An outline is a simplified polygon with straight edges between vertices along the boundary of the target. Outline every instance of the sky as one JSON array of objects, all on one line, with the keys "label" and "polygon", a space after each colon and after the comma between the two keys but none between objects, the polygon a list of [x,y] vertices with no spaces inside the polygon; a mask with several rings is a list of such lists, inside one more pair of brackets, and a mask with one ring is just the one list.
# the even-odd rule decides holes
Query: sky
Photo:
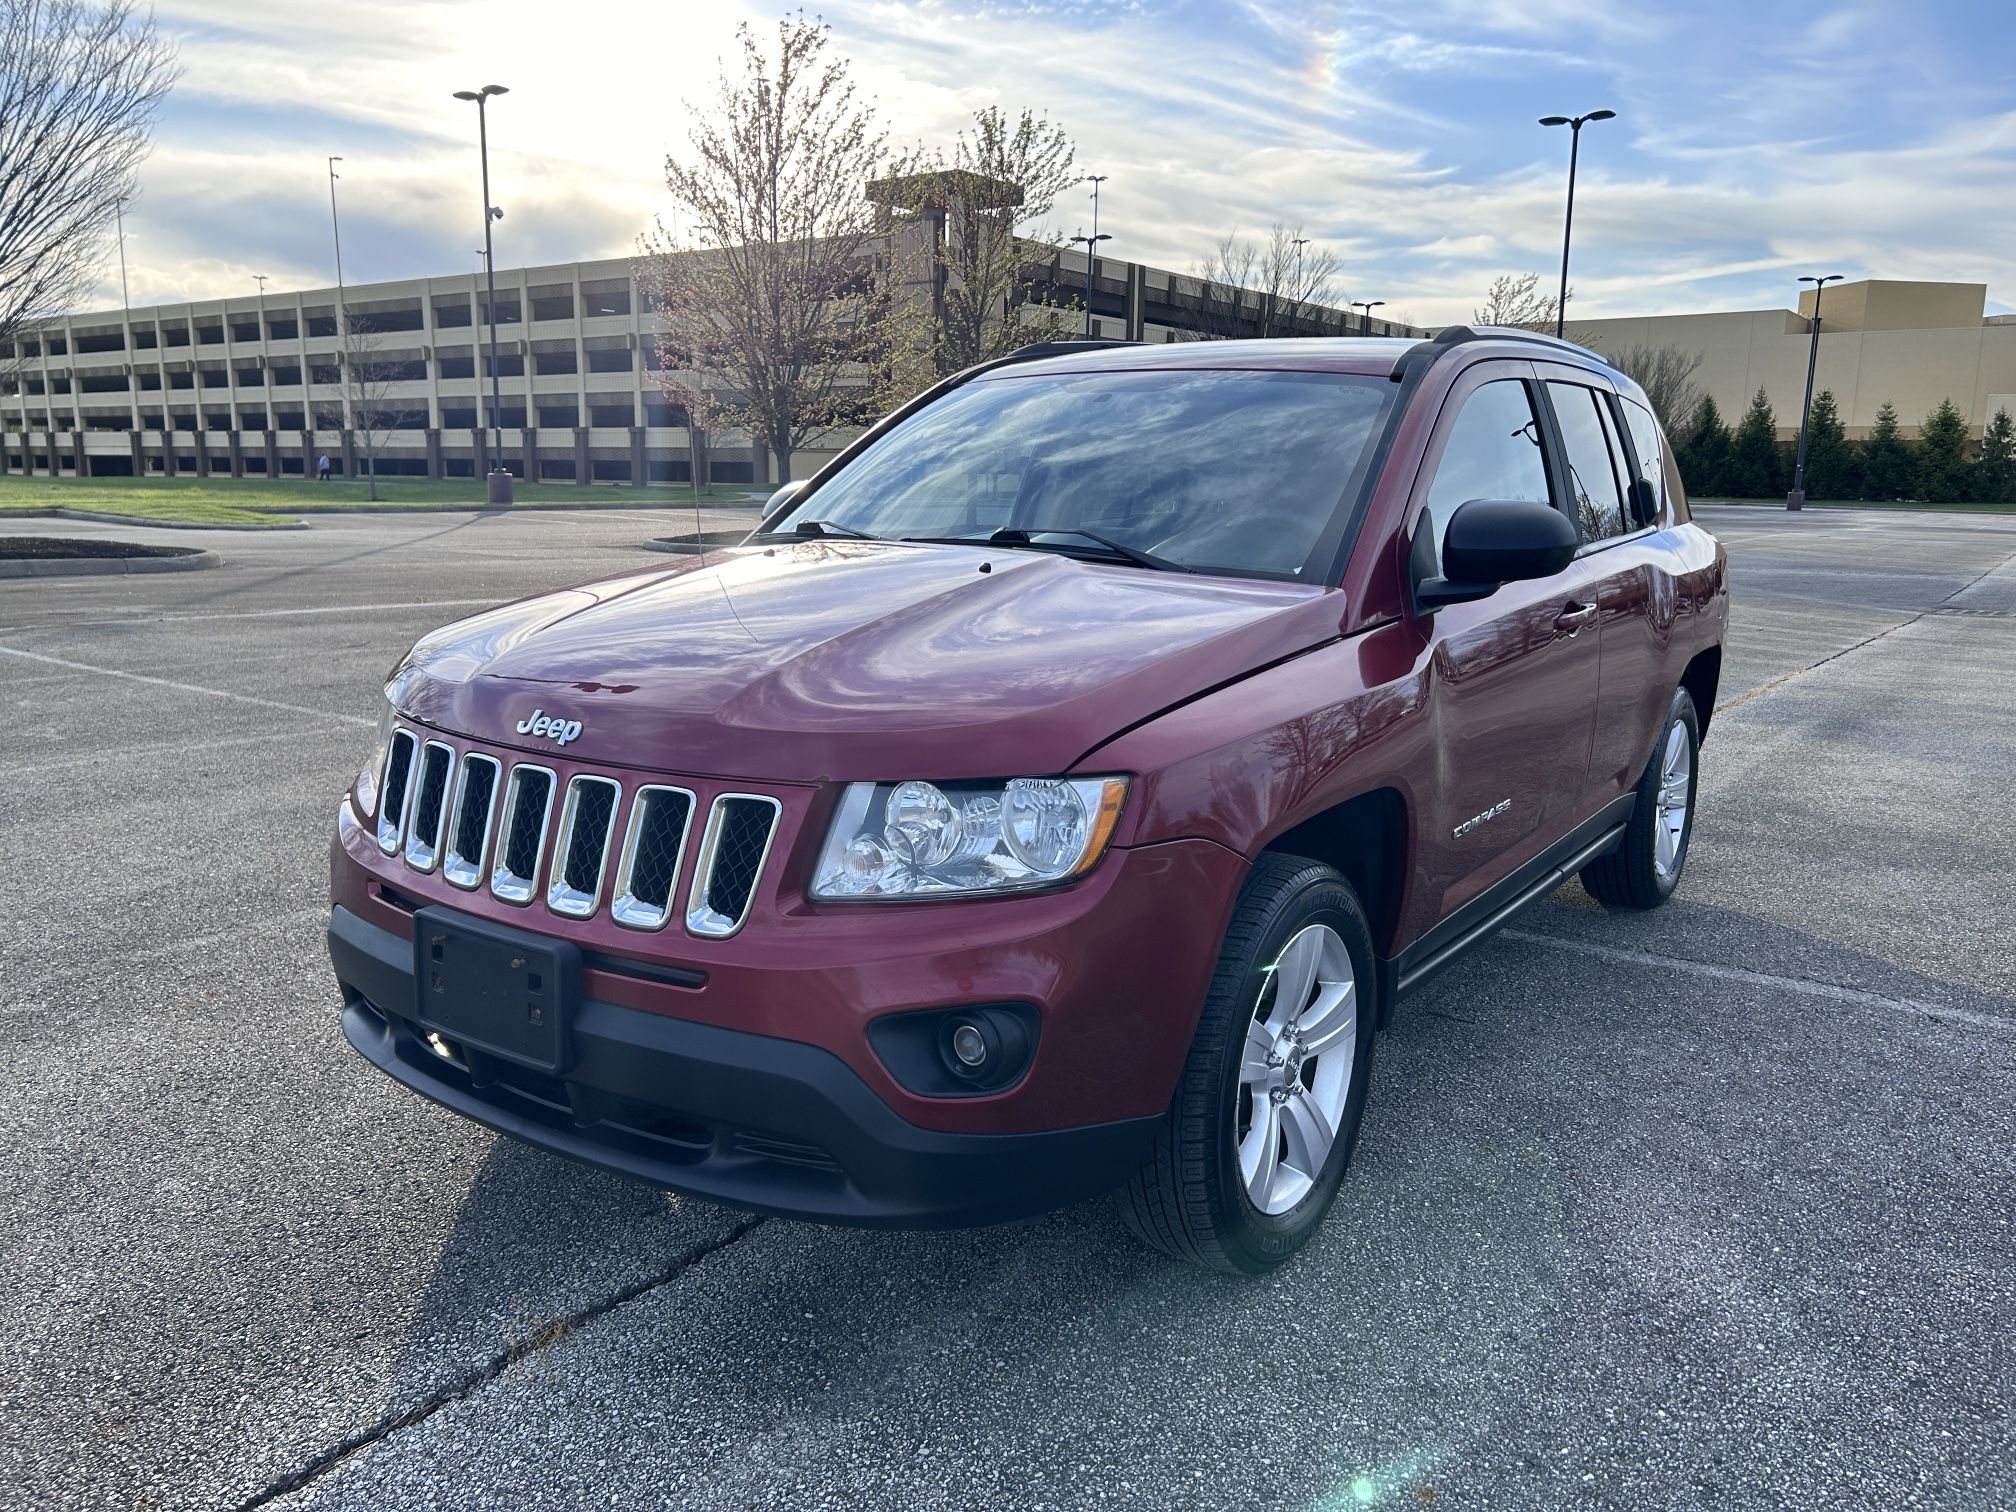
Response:
[{"label": "sky", "polygon": [[[1790,306],[1800,272],[1986,282],[1993,314],[2016,302],[2016,36],[2007,0],[1792,6],[1773,0],[1701,0],[1681,7],[1622,0],[1416,0],[1374,7],[1321,0],[827,0],[820,11],[896,143],[945,146],[978,108],[1034,109],[1065,127],[1083,172],[1101,174],[1106,255],[1191,271],[1223,235],[1296,224],[1339,257],[1337,298],[1385,300],[1384,314],[1428,325],[1466,318],[1498,274],[1558,274],[1569,133],[1536,118],[1614,108],[1619,118],[1585,127],[1577,187],[1571,309],[1585,317]],[[451,93],[496,81],[512,91],[489,106],[499,267],[623,255],[667,205],[662,176],[745,20],[766,29],[795,7],[742,0],[536,0],[156,1],[158,26],[177,42],[185,73],[164,110],[125,230],[133,303],[199,298],[330,284],[334,279],[327,157],[336,153],[344,276],[351,283],[475,270],[482,231],[474,109]],[[1068,235],[1090,218],[1075,190],[1051,218]],[[117,264],[109,262],[98,302],[118,303]]]}]

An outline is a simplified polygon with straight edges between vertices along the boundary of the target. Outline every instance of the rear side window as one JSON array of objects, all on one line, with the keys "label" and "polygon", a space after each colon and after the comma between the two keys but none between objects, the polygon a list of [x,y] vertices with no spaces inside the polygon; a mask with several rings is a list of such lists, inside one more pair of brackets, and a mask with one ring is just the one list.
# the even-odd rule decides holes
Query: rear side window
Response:
[{"label": "rear side window", "polygon": [[1461,504],[1474,499],[1509,499],[1551,502],[1538,424],[1526,386],[1519,380],[1500,380],[1483,384],[1464,401],[1447,435],[1424,508],[1438,559],[1450,517]]},{"label": "rear side window", "polygon": [[1593,542],[1623,534],[1626,528],[1622,485],[1614,465],[1613,448],[1597,392],[1579,385],[1551,382],[1547,385],[1559,424],[1570,475],[1571,498],[1585,541]]},{"label": "rear side window", "polygon": [[1631,435],[1641,476],[1652,489],[1658,515],[1663,515],[1669,502],[1666,481],[1667,447],[1662,433],[1650,409],[1629,398],[1622,400],[1622,407]]}]

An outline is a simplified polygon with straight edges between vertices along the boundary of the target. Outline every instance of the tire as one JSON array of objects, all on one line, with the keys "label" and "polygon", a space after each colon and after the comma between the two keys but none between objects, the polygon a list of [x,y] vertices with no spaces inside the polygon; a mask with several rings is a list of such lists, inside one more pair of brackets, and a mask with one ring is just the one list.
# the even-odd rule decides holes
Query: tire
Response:
[{"label": "tire", "polygon": [[[1675,693],[1651,756],[1635,789],[1636,802],[1623,839],[1614,849],[1584,867],[1578,875],[1586,891],[1606,907],[1648,909],[1665,902],[1679,884],[1691,839],[1698,777],[1699,729],[1697,713],[1690,694],[1683,688]],[[1673,800],[1684,795],[1677,831],[1672,827]],[[1672,762],[1684,758],[1684,776],[1677,773]]]},{"label": "tire", "polygon": [[[1258,1276],[1288,1260],[1312,1237],[1335,1199],[1358,1135],[1368,1088],[1379,1002],[1371,938],[1363,910],[1348,883],[1331,867],[1303,858],[1268,854],[1255,865],[1241,891],[1184,1069],[1150,1157],[1125,1187],[1121,1209],[1131,1228],[1148,1244],[1180,1259],[1232,1274]],[[1306,1009],[1292,1014],[1282,1006],[1285,986],[1305,958],[1310,964]],[[1312,1159],[1325,1127],[1331,1135],[1326,1155]],[[1345,969],[1351,976],[1348,993],[1339,991]]]}]

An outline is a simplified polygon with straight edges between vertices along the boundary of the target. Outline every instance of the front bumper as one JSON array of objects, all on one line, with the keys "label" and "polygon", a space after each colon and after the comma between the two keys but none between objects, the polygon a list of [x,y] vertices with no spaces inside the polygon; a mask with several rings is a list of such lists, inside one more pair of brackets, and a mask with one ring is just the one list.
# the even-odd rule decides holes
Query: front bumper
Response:
[{"label": "front bumper", "polygon": [[571,1026],[572,1055],[564,1075],[546,1075],[471,1052],[444,1060],[403,1013],[415,1002],[413,938],[370,922],[338,904],[332,911],[328,946],[344,993],[343,1030],[354,1049],[396,1081],[486,1126],[573,1159],[682,1193],[750,1210],[828,1222],[887,1227],[953,1226],[1007,1220],[1057,1207],[1114,1187],[1145,1157],[1157,1119],[1145,1117],[1034,1132],[978,1133],[925,1129],[901,1117],[839,1057],[817,1045],[680,1018],[585,997]]}]

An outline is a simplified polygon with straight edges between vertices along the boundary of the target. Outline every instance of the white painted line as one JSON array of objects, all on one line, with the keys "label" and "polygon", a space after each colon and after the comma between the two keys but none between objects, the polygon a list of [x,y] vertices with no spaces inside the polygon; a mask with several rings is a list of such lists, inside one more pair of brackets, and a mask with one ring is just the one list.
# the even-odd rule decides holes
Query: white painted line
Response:
[{"label": "white painted line", "polygon": [[1890,1011],[1901,1009],[1918,1015],[2016,1034],[2016,1018],[2008,1018],[1909,999],[1898,998],[1803,978],[1785,977],[1717,964],[1603,945],[1517,929],[1504,929],[1503,937],[1529,943],[1552,946],[1611,962],[1740,983],[1853,1006]]},{"label": "white painted line", "polygon": [[92,673],[158,687],[355,725],[374,726],[377,720],[368,717],[335,713],[248,695],[73,661],[1,645],[0,653],[43,664],[75,671]]},{"label": "white painted line", "polygon": [[220,749],[291,740],[313,740],[326,738],[326,733],[318,728],[304,728],[263,734],[204,740],[199,747],[180,741],[83,750],[63,760],[12,766],[0,766],[0,779],[51,771],[66,771],[79,765],[106,762],[130,763],[136,758],[165,753],[192,755]]},{"label": "white painted line", "polygon": [[[88,620],[64,620],[8,627],[14,629],[84,628],[89,626],[145,624],[171,622],[276,618],[402,610],[416,612],[437,608],[490,607],[509,601],[491,597],[421,602],[376,603],[252,611],[223,611],[206,613],[162,614]],[[87,609],[77,613],[95,612]]]}]

